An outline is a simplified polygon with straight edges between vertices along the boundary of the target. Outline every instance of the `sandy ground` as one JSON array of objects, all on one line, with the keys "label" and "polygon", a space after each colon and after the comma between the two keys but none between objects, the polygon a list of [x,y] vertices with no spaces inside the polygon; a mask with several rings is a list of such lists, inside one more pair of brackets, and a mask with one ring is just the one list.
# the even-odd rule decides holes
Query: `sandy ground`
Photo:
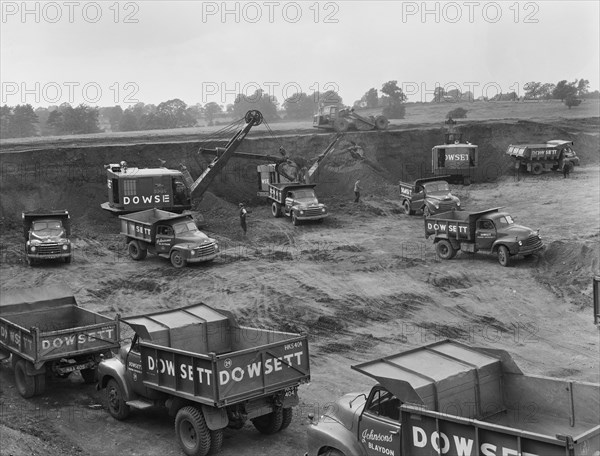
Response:
[{"label": "sandy ground", "polygon": [[[515,261],[512,267],[502,268],[494,256],[460,254],[450,262],[437,259],[431,241],[424,238],[422,217],[402,215],[397,198],[366,195],[358,205],[350,199],[325,199],[333,214],[323,223],[294,227],[287,218],[273,219],[266,205],[251,208],[248,238],[242,238],[234,204],[228,209],[206,210],[207,232],[220,240],[224,251],[212,265],[198,265],[176,271],[166,260],[149,256],[144,262],[132,262],[124,253],[116,219],[107,217],[103,223],[75,220],[76,255],[72,264],[48,263],[29,268],[19,253],[21,238],[18,230],[3,230],[0,271],[3,287],[31,286],[61,282],[69,283],[82,307],[110,316],[137,314],[201,302],[232,311],[244,325],[309,333],[310,337],[312,382],[300,390],[301,406],[296,409],[292,426],[275,436],[262,436],[249,423],[240,431],[226,430],[222,455],[302,455],[306,449],[305,432],[308,412],[320,413],[342,393],[370,388],[372,381],[349,369],[351,365],[447,338],[471,344],[508,350],[524,372],[599,383],[599,335],[592,319],[591,300],[592,276],[599,273],[599,166],[577,168],[568,180],[554,173],[539,176],[503,177],[497,182],[454,188],[466,208],[475,209],[503,206],[522,224],[540,230],[547,248],[543,254]],[[74,378],[49,384],[47,394],[25,401],[16,392],[9,363],[3,363],[0,372],[0,438],[2,455],[38,454],[149,455],[180,455],[173,431],[173,420],[162,410],[136,412],[125,422],[117,422],[105,411],[102,394]]]}]

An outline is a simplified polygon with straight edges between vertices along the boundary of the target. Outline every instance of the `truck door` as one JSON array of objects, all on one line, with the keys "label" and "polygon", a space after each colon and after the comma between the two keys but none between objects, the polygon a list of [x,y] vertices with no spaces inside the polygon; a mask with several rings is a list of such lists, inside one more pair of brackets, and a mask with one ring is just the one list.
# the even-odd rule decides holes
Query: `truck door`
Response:
[{"label": "truck door", "polygon": [[158,253],[168,253],[170,250],[174,240],[174,231],[171,226],[163,225],[159,225],[156,229],[156,242],[155,248]]},{"label": "truck door", "polygon": [[136,333],[133,339],[131,346],[126,359],[126,375],[127,383],[132,386],[132,389],[137,393],[143,394],[145,387],[142,380],[142,363],[139,345],[139,339]]},{"label": "truck door", "polygon": [[420,210],[421,208],[424,204],[425,194],[425,190],[423,186],[421,185],[417,185],[419,186],[416,186],[411,199],[411,210]]},{"label": "truck door", "polygon": [[289,214],[294,201],[294,196],[293,192],[287,192],[285,200],[285,213],[288,214]]},{"label": "truck door", "polygon": [[491,250],[493,243],[497,236],[496,229],[494,223],[490,220],[478,220],[476,226],[476,246],[477,250]]},{"label": "truck door", "polygon": [[388,391],[382,387],[375,386],[370,394],[359,422],[358,431],[358,438],[364,448],[365,452],[368,456],[379,456],[383,454],[400,454],[400,401]]}]

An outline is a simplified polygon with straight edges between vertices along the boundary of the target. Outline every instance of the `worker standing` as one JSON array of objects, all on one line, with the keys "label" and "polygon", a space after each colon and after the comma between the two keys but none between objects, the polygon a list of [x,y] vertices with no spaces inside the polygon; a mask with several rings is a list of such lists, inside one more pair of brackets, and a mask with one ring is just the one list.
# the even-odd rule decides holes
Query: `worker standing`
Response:
[{"label": "worker standing", "polygon": [[362,188],[360,185],[360,180],[358,180],[355,182],[354,189],[355,198],[354,202],[356,203],[359,202],[360,196],[360,192]]},{"label": "worker standing", "polygon": [[247,230],[247,222],[246,224],[247,211],[243,203],[239,203],[239,207],[240,209],[239,213],[240,219],[240,224],[244,234],[244,236],[246,236]]}]

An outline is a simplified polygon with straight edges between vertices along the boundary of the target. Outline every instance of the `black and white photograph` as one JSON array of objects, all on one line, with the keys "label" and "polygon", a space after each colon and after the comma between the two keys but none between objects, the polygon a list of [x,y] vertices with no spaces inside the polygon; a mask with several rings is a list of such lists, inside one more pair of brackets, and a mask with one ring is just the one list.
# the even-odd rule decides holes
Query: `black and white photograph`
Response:
[{"label": "black and white photograph", "polygon": [[0,1],[0,456],[600,456],[600,3],[596,0],[401,1],[393,0],[201,1],[197,0]]}]

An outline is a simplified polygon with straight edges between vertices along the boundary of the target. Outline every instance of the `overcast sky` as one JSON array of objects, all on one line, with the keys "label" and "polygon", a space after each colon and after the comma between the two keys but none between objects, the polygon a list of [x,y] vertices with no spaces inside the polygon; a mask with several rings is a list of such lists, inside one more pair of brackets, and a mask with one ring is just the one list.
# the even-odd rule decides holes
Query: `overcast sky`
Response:
[{"label": "overcast sky", "polygon": [[233,103],[236,93],[252,94],[259,87],[277,97],[280,103],[297,91],[337,90],[346,104],[351,104],[372,87],[379,89],[385,81],[397,80],[411,101],[429,101],[436,85],[472,91],[475,96],[493,96],[500,91],[523,93],[523,85],[529,81],[556,83],[560,80],[589,79],[591,91],[600,88],[599,1],[486,2],[316,1],[215,2],[183,1],[88,2],[84,1],[44,2],[2,1],[0,76],[2,83],[2,104],[44,106],[66,102],[106,106],[119,104],[124,108],[137,101],[156,104],[177,97],[189,104],[215,102],[223,105]]}]

